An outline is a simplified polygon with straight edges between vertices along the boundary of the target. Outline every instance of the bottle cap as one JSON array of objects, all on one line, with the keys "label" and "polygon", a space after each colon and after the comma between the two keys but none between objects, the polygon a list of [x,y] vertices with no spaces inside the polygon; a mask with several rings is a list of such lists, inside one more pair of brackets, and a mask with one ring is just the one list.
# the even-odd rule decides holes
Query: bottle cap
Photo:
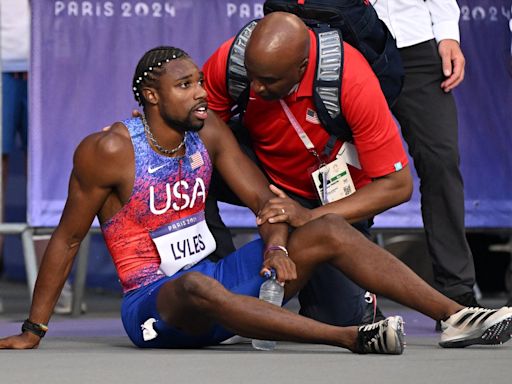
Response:
[{"label": "bottle cap", "polygon": [[267,279],[271,279],[269,278],[276,279],[276,273],[275,269],[272,269],[265,271],[264,276]]}]

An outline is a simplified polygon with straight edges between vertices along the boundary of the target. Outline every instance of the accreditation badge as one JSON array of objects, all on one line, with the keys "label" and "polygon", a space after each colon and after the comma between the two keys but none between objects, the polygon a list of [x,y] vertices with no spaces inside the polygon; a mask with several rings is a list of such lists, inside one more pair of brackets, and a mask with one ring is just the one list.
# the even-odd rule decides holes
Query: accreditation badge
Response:
[{"label": "accreditation badge", "polygon": [[183,269],[188,269],[215,251],[216,247],[216,243],[206,223],[204,211],[197,213],[197,214],[180,219],[159,228],[149,233],[157,249],[161,259],[160,271],[166,275],[171,276]]},{"label": "accreditation badge", "polygon": [[339,200],[348,196],[355,192],[355,188],[349,171],[347,165],[344,160],[340,157],[329,163],[322,166],[311,174],[317,192],[323,205]]}]

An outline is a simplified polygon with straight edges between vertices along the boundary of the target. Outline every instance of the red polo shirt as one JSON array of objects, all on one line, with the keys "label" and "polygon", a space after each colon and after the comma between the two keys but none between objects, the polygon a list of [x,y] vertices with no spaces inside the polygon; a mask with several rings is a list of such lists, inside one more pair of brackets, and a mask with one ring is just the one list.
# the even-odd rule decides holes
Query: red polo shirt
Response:
[{"label": "red polo shirt", "polygon": [[[351,129],[362,169],[349,167],[355,185],[358,189],[371,182],[371,178],[377,178],[391,173],[406,165],[408,161],[398,131],[376,77],[362,54],[344,42],[344,66],[343,70],[341,104],[343,114]],[[244,117],[244,124],[250,135],[254,150],[267,173],[276,184],[303,197],[314,199],[318,197],[310,177],[310,171],[318,166],[317,160],[305,147],[284,112],[279,101],[265,101],[251,91],[250,97]],[[296,92],[283,99],[315,147],[318,153],[322,152],[329,138],[329,134],[320,125],[312,111],[316,110],[312,96],[314,78],[316,70],[316,40],[314,33],[310,30],[310,47],[309,64]],[[231,116],[231,108],[234,104],[228,93],[226,83],[226,66],[232,38],[224,43],[204,64],[205,84],[208,94],[209,108],[216,112],[227,122]],[[333,158],[344,143],[338,141],[333,152]]]}]

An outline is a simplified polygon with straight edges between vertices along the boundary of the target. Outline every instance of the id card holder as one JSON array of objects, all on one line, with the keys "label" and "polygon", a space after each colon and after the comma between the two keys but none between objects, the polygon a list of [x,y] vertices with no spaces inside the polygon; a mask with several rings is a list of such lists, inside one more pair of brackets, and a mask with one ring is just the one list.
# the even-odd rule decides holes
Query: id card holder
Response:
[{"label": "id card holder", "polygon": [[339,200],[348,196],[355,192],[355,188],[346,163],[342,158],[338,158],[333,161],[322,166],[311,174],[317,193],[323,205]]},{"label": "id card holder", "polygon": [[180,270],[187,269],[191,267],[215,251],[216,247],[216,243],[206,223],[204,211],[194,215],[179,219],[169,224],[163,226],[149,233],[158,251],[161,261],[159,271],[170,277]]}]

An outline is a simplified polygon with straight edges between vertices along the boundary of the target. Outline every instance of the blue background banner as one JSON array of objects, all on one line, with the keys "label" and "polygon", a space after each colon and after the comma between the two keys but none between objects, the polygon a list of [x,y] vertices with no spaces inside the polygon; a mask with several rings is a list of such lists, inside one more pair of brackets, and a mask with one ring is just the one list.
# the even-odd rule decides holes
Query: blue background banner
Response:
[{"label": "blue background banner", "polygon": [[[83,137],[112,123],[126,118],[137,105],[132,96],[131,81],[136,64],[145,51],[158,45],[172,45],[185,49],[200,66],[217,46],[252,19],[262,17],[262,1],[188,0],[87,1],[41,0],[33,3],[33,36],[30,87],[30,128],[28,210],[28,222],[34,226],[56,226],[65,201],[74,150]],[[512,0],[460,0],[462,46],[467,60],[466,79],[456,92],[459,109],[461,161],[466,193],[467,227],[512,227],[512,55],[512,33],[509,27],[512,9]],[[416,178],[416,190],[411,201],[378,216],[376,227],[421,227],[419,197]],[[223,205],[224,219],[229,226],[254,227],[254,217],[245,210]]]}]

